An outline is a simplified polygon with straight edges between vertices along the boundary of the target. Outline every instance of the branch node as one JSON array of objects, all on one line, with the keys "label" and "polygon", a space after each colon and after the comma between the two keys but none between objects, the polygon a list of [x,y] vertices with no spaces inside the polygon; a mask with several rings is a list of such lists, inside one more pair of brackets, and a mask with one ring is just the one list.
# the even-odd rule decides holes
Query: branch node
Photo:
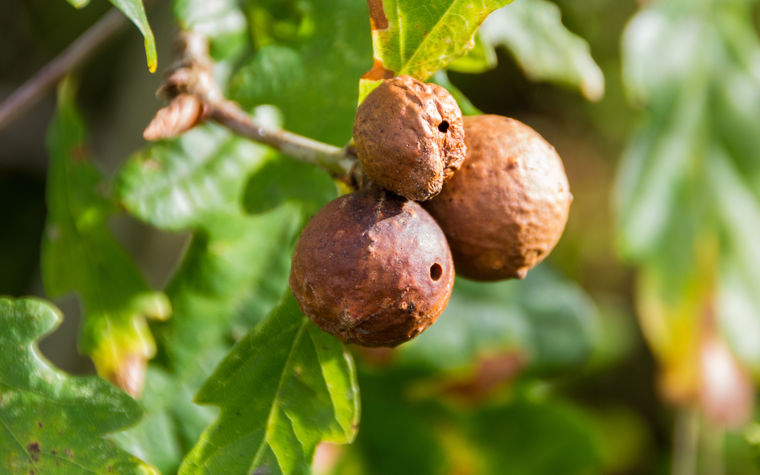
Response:
[{"label": "branch node", "polygon": [[259,123],[235,103],[225,98],[213,76],[213,63],[209,55],[206,38],[196,33],[183,32],[176,38],[177,59],[157,93],[166,96],[170,103],[159,111],[142,134],[147,141],[174,137],[183,133],[207,119],[212,120],[239,135],[270,146],[298,160],[318,166],[326,170],[332,177],[355,187],[361,182],[361,169],[351,148],[342,148],[327,144],[283,130],[265,126]]}]

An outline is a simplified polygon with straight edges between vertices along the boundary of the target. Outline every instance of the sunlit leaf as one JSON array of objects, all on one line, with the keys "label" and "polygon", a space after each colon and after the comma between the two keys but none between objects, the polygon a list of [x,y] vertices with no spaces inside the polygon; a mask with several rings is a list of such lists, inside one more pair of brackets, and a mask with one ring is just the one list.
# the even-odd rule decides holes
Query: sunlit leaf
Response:
[{"label": "sunlit leaf", "polygon": [[[408,74],[424,81],[436,71],[445,67],[454,60],[464,55],[474,44],[474,35],[480,25],[491,12],[507,4],[510,0],[437,0],[425,2],[419,2],[411,0],[374,0],[370,2],[374,57],[379,67],[393,75]],[[377,70],[366,79],[382,79],[374,76]]]},{"label": "sunlit leaf", "polygon": [[306,473],[317,444],[322,440],[334,442],[350,442],[354,437],[358,416],[358,396],[352,360],[338,340],[318,329],[310,320],[301,314],[292,295],[288,292],[283,304],[272,313],[263,324],[238,343],[201,389],[196,399],[199,403],[218,405],[221,409],[220,418],[207,429],[183,463],[180,473],[214,472],[243,473],[262,471],[269,473]]},{"label": "sunlit leaf", "polygon": [[[146,16],[144,5],[142,0],[108,0],[117,8],[138,28],[144,38],[144,45],[149,72],[155,72],[157,67],[157,56],[155,40],[153,33]],[[83,8],[89,4],[91,0],[66,0],[73,6],[77,8]]]},{"label": "sunlit leaf", "polygon": [[98,377],[72,377],[54,367],[42,356],[37,347],[37,340],[51,331],[60,324],[62,317],[55,307],[36,299],[13,299],[1,298],[0,303],[0,345],[3,349],[0,360],[0,469],[5,473],[145,473],[157,473],[138,459],[120,450],[103,436],[132,424],[140,419],[141,411],[137,403],[127,395]]},{"label": "sunlit leaf", "polygon": [[154,36],[146,16],[144,6],[142,0],[108,0],[115,6],[139,29],[144,38],[144,42],[148,68],[150,72],[155,72],[157,65],[157,54]]},{"label": "sunlit leaf", "polygon": [[[465,55],[455,60],[448,65],[446,69],[453,71],[464,73],[481,73],[489,70],[495,67],[497,62],[496,52],[491,44],[486,45],[482,38],[481,34],[474,35],[474,44],[472,49]],[[483,27],[481,26],[481,32]]]},{"label": "sunlit leaf", "polygon": [[[157,362],[163,367],[149,369],[146,390],[146,418],[138,427],[119,436],[119,442],[164,469],[171,471],[176,469],[184,453],[194,445],[203,429],[213,420],[214,408],[196,406],[190,400],[201,384],[227,352],[235,339],[244,335],[274,307],[286,288],[295,237],[309,215],[336,195],[335,185],[324,171],[271,153],[262,147],[232,136],[218,127],[202,127],[176,142],[160,144],[133,158],[120,174],[120,189],[127,208],[148,222],[169,229],[193,229],[193,236],[182,263],[166,288],[174,309],[174,318],[155,327],[154,331],[162,349]],[[182,403],[161,395],[164,391],[184,396]],[[178,197],[186,198],[193,206],[177,207]],[[146,166],[146,157],[161,166]]]}]

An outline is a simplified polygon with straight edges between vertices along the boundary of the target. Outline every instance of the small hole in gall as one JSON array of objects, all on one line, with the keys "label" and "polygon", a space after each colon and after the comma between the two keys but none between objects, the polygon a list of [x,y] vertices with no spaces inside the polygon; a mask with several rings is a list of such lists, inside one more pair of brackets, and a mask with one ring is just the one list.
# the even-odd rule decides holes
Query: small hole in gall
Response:
[{"label": "small hole in gall", "polygon": [[438,130],[443,133],[446,133],[449,127],[449,125],[448,121],[444,120],[438,126]]},{"label": "small hole in gall", "polygon": [[430,268],[430,276],[433,281],[438,281],[442,276],[443,271],[441,265],[437,263],[434,263]]}]

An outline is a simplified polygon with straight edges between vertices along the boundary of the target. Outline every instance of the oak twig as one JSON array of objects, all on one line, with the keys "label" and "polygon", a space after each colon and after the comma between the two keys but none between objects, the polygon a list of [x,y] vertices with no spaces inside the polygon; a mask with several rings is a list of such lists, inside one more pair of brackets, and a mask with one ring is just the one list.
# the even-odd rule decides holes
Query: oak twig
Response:
[{"label": "oak twig", "polygon": [[30,107],[40,100],[50,89],[54,87],[66,73],[78,67],[110,39],[127,25],[129,21],[114,7],[50,62],[41,69],[8,97],[0,105],[0,129],[2,129]]},{"label": "oak twig", "polygon": [[274,148],[295,159],[321,167],[334,177],[351,185],[356,185],[358,170],[356,157],[347,149],[324,143],[284,130],[262,124],[233,102],[226,99],[213,78],[206,40],[202,36],[189,32],[183,32],[178,37],[178,60],[159,91],[171,100],[167,106],[159,110],[143,134],[147,141],[175,137],[206,120],[212,120],[239,135]]}]

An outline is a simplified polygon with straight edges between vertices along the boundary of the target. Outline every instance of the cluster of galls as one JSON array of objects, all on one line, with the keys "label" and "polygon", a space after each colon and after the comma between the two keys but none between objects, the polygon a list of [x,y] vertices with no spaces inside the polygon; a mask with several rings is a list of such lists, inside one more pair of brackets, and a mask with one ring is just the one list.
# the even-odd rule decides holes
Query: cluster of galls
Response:
[{"label": "cluster of galls", "polygon": [[513,119],[491,115],[463,117],[455,100],[444,88],[402,76],[385,81],[366,98],[357,111],[353,133],[357,155],[364,171],[375,185],[336,199],[317,213],[307,225],[296,246],[290,277],[291,288],[302,310],[321,328],[345,342],[371,346],[393,346],[409,340],[429,327],[446,307],[454,284],[454,270],[466,278],[488,281],[524,277],[528,270],[546,257],[558,241],[565,226],[572,197],[562,163],[554,148],[531,128]]}]

